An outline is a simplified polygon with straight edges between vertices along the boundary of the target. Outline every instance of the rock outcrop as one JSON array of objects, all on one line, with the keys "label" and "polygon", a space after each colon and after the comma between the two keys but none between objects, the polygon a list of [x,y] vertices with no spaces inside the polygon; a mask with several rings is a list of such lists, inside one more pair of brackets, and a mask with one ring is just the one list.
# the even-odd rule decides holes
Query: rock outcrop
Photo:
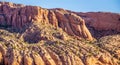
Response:
[{"label": "rock outcrop", "polygon": [[[119,65],[119,61],[120,55],[119,56],[120,44],[119,46],[120,40],[120,35],[112,36],[101,38],[98,42],[92,43],[91,41],[87,41],[83,40],[82,41],[70,36],[63,31],[59,28],[56,31],[56,28],[51,25],[37,22],[29,27],[25,32],[21,34],[17,33],[12,33],[8,31],[4,30],[0,30],[0,64],[3,65]],[[66,39],[67,40],[63,40],[63,39],[59,37],[64,35],[63,34],[65,35]],[[31,35],[37,33],[40,38],[37,38],[35,34],[33,37]],[[30,39],[29,35],[30,36],[32,37]],[[36,39],[40,39],[36,41]],[[37,24],[39,23],[39,25]],[[27,37],[27,41],[26,39]]]},{"label": "rock outcrop", "polygon": [[89,12],[87,13],[76,13],[80,16],[83,17],[83,18],[86,22],[88,24],[92,27],[93,27],[97,30],[115,30],[119,32],[120,32],[120,14],[107,12]]},{"label": "rock outcrop", "polygon": [[86,24],[90,31],[93,37],[98,38],[109,35],[112,35],[120,33],[120,14],[107,12],[95,12],[81,13],[83,12],[78,13],[74,12],[75,13],[79,16],[83,18],[84,19]]},{"label": "rock outcrop", "polygon": [[90,40],[92,40],[92,36],[88,29],[87,29],[84,21],[81,17],[76,15],[76,14],[69,12],[63,9],[58,9],[54,10],[44,9],[40,7],[34,6],[28,6],[20,5],[9,3],[4,3],[6,4],[0,3],[0,25],[5,26],[10,26],[14,28],[20,29],[20,30],[28,23],[36,21],[40,22],[51,23],[53,26],[62,28],[64,31],[71,35],[81,37],[79,38],[84,38]]},{"label": "rock outcrop", "polygon": [[[107,31],[111,30],[113,31],[120,32],[120,27],[119,20],[120,22],[119,15],[120,14],[100,13],[82,13],[74,12],[58,8],[54,9],[45,9],[40,7],[34,6],[26,6],[19,4],[15,4],[6,2],[4,3],[0,3],[0,65],[119,65],[120,63],[120,35],[114,35],[101,37],[100,39],[96,39],[99,41],[88,41],[93,39],[92,35],[96,34],[97,35],[101,34],[100,30],[101,31]],[[18,30],[18,32],[14,32],[14,30]],[[89,40],[80,39],[84,38]],[[96,33],[94,32],[99,31]],[[109,18],[108,19],[108,20],[105,19]],[[22,34],[21,32],[22,29]]]},{"label": "rock outcrop", "polygon": [[84,13],[80,12],[80,13],[75,12],[76,14],[84,19],[87,26],[91,32],[92,36],[96,37],[94,38],[99,38],[104,36],[118,34],[120,33],[120,14],[107,12],[92,12]]}]

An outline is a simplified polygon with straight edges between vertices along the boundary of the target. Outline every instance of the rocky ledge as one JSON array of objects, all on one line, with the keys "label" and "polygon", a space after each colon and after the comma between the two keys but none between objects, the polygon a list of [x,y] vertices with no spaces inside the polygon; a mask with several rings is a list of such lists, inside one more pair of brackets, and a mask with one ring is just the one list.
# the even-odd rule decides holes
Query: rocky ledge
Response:
[{"label": "rocky ledge", "polygon": [[26,6],[19,4],[15,4],[7,2],[3,3],[1,1],[0,6],[0,65],[119,65],[120,63],[120,15],[115,13],[95,12],[90,12],[86,13],[76,12],[71,11],[58,8],[54,9],[45,9],[40,7],[34,6]]},{"label": "rocky ledge", "polygon": [[40,7],[34,6],[29,6],[19,5],[11,3],[7,3],[3,4],[1,2],[0,9],[0,24],[3,26],[10,26],[14,28],[21,29],[23,29],[23,25],[24,26],[28,23],[33,22],[35,21],[49,23],[47,24],[51,23],[53,26],[62,28],[64,31],[71,35],[79,37],[85,38],[89,40],[92,40],[92,38],[91,34],[87,28],[86,29],[85,21],[79,16],[73,13],[67,11],[63,9],[58,9],[52,10],[44,9]]}]

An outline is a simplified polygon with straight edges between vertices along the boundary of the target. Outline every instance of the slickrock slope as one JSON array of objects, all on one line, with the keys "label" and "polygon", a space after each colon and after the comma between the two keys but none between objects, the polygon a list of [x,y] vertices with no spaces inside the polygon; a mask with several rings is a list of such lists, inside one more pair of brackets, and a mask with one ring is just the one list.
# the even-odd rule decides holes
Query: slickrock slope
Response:
[{"label": "slickrock slope", "polygon": [[[89,20],[85,19],[82,15],[84,15],[84,13],[80,15],[79,13],[72,12],[62,9],[44,9],[40,7],[34,6],[25,6],[20,4],[16,4],[5,2],[4,4],[0,3],[0,65],[120,65],[120,34],[114,35],[110,35],[102,37],[101,37],[95,41],[93,39],[91,33],[93,34],[93,36],[94,36],[93,32],[101,30],[102,29],[97,29],[95,26],[95,30],[90,28],[94,28],[89,22],[90,20],[92,23],[91,19]],[[116,26],[118,27],[105,29],[106,30],[108,30],[112,29],[118,32],[119,32],[119,26]],[[87,28],[85,24],[86,21],[89,30]],[[92,15],[91,17],[88,18],[92,18]],[[90,34],[89,29],[91,32]],[[89,40],[84,40],[87,39]]]}]

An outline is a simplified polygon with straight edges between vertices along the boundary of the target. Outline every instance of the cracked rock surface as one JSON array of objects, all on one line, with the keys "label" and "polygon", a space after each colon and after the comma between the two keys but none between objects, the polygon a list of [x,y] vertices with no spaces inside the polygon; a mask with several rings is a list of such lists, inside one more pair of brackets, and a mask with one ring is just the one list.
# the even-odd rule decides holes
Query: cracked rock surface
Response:
[{"label": "cracked rock surface", "polygon": [[[74,12],[58,8],[54,9],[45,9],[40,7],[34,6],[26,6],[19,4],[15,4],[7,2],[4,3],[6,4],[0,3],[0,65],[120,65],[120,28],[119,30],[120,23],[119,25],[120,20],[119,19],[120,15],[118,14],[107,13],[107,15],[105,15],[106,13],[86,13],[82,13]],[[111,21],[102,19],[106,17],[111,18],[111,16],[108,16],[109,14],[113,16],[114,19],[111,19]],[[94,16],[98,15],[98,18]],[[102,24],[105,22],[107,24]],[[96,19],[100,18],[99,19],[99,20]],[[99,25],[97,24],[100,23]]]}]

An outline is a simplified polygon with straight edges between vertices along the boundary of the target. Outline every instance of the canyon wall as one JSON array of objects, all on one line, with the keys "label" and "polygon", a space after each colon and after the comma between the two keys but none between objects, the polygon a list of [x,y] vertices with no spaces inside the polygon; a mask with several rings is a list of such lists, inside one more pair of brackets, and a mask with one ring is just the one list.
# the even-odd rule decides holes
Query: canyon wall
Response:
[{"label": "canyon wall", "polygon": [[93,27],[97,30],[115,30],[119,32],[120,32],[120,14],[107,12],[92,12],[84,13],[80,12],[82,13],[75,13],[78,15],[82,17],[86,22],[86,24],[87,24],[92,27]]},{"label": "canyon wall", "polygon": [[[118,14],[112,13],[98,12],[94,13],[92,12],[84,13],[74,12],[58,8],[52,9],[45,9],[40,7],[34,6],[26,6],[19,4],[15,4],[7,2],[2,3],[1,1],[0,3],[0,65],[119,65],[120,63],[120,35],[112,35],[103,37],[94,42],[95,41],[87,41],[89,40],[94,40],[93,39],[94,34],[98,35],[104,32],[107,33],[107,31],[113,32],[114,31],[119,33],[120,31],[120,15]],[[24,32],[20,33],[11,32],[7,29],[11,28],[14,28],[18,30],[18,31],[23,30],[25,26],[29,26]],[[80,39],[82,38],[89,39],[87,40]],[[25,25],[27,24],[32,24],[30,25]]]},{"label": "canyon wall", "polygon": [[0,25],[4,27],[5,26],[10,27],[10,26],[14,28],[21,29],[28,23],[36,21],[40,22],[51,23],[53,26],[62,28],[62,29],[70,35],[80,38],[84,38],[90,40],[92,40],[92,36],[88,29],[87,28],[85,24],[85,21],[79,16],[71,12],[69,12],[63,9],[45,9],[40,7],[34,6],[26,6],[18,4],[9,3],[5,2],[4,4],[2,3],[0,3]]}]

